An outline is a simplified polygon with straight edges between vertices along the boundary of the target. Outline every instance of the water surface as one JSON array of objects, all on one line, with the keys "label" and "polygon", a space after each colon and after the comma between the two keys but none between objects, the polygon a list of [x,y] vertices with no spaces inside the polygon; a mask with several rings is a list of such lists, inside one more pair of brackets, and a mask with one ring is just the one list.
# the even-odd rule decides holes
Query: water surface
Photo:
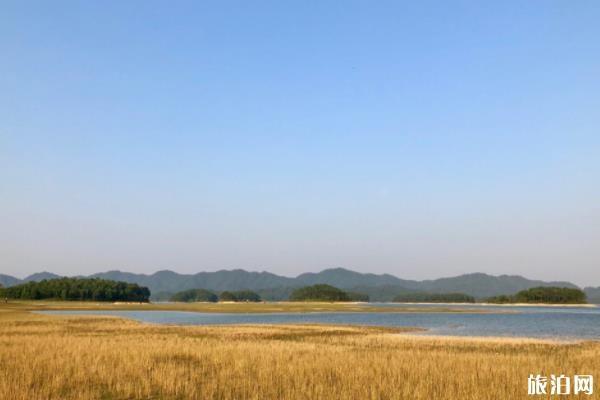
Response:
[{"label": "water surface", "polygon": [[[287,324],[310,323],[397,327],[419,327],[427,329],[426,335],[527,337],[567,339],[600,339],[600,308],[570,307],[519,307],[481,306],[476,309],[489,311],[486,313],[467,312],[455,313],[431,312],[390,313],[386,312],[340,312],[280,313],[211,313],[172,311],[124,311],[76,310],[44,311],[45,314],[103,315],[124,317],[147,323],[187,325],[259,324]],[[460,308],[473,306],[452,306]],[[507,310],[518,312],[506,313]],[[385,308],[386,304],[378,304]]]}]

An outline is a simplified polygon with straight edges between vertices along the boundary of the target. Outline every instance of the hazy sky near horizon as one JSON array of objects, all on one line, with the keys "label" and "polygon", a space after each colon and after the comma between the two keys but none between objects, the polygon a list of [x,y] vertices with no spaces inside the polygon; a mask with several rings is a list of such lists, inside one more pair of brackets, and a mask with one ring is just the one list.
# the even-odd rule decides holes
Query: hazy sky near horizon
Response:
[{"label": "hazy sky near horizon", "polygon": [[518,274],[533,278],[570,280],[583,285],[600,286],[600,3],[592,1],[498,2],[304,2],[4,1],[0,13],[0,272],[20,277],[43,270],[70,275],[115,269],[148,273],[167,268],[183,273],[241,268],[291,275],[335,267],[421,279],[475,272]]}]

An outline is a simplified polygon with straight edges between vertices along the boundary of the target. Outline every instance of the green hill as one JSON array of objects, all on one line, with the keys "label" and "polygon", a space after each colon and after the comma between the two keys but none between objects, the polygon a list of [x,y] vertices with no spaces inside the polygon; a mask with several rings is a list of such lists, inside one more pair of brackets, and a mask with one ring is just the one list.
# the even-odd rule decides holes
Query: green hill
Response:
[{"label": "green hill", "polygon": [[347,293],[340,289],[326,284],[317,284],[315,285],[302,287],[294,290],[290,296],[290,301],[351,301],[350,297]]},{"label": "green hill", "polygon": [[84,301],[88,300],[99,301],[124,301],[147,302],[150,296],[150,292],[147,287],[142,287],[136,284],[93,278],[59,278],[57,279],[43,280],[39,282],[33,281],[16,285],[6,288],[0,289],[0,297],[6,297],[12,299],[25,299],[32,300],[47,299],[70,300]]},{"label": "green hill", "polygon": [[437,303],[475,303],[475,298],[463,293],[438,293],[416,292],[397,295],[399,296],[394,297],[393,302],[414,302]]},{"label": "green hill", "polygon": [[[169,298],[171,294],[190,289],[203,288],[214,292],[248,290],[256,291],[264,300],[286,300],[295,288],[316,284],[327,284],[346,290],[368,295],[371,301],[390,301],[399,294],[415,292],[438,293],[462,293],[480,299],[501,295],[511,295],[523,290],[535,287],[563,287],[578,288],[570,282],[548,282],[527,279],[523,277],[506,275],[494,276],[481,273],[474,273],[453,277],[422,281],[406,280],[387,274],[380,275],[367,273],[361,273],[341,268],[334,268],[315,273],[305,273],[294,278],[281,276],[267,272],[250,272],[242,270],[224,270],[213,272],[202,272],[195,274],[181,274],[166,270],[150,274],[137,274],[118,271],[111,271],[95,274],[91,277],[134,283],[147,287],[161,299]],[[7,287],[24,282],[6,275],[0,275],[0,283]],[[26,277],[26,281],[33,281],[41,278],[58,276],[47,272]],[[588,289],[594,298],[600,299],[592,287]]]},{"label": "green hill", "polygon": [[594,304],[600,304],[600,287],[587,287],[583,290],[586,295],[588,302]]},{"label": "green hill", "polygon": [[219,300],[222,301],[247,302],[257,302],[261,301],[260,295],[253,291],[247,290],[243,290],[239,291],[226,291],[222,292],[219,296]]},{"label": "green hill", "polygon": [[486,300],[487,302],[494,303],[537,303],[560,304],[583,304],[587,303],[586,296],[583,290],[563,287],[535,287],[524,290],[510,296],[505,295],[493,297]]},{"label": "green hill", "polygon": [[0,274],[0,283],[3,287],[7,287],[15,285],[20,283],[21,281],[17,278],[8,275]]},{"label": "green hill", "polygon": [[180,302],[218,302],[218,296],[214,293],[204,289],[190,289],[176,293],[170,297],[169,301]]}]

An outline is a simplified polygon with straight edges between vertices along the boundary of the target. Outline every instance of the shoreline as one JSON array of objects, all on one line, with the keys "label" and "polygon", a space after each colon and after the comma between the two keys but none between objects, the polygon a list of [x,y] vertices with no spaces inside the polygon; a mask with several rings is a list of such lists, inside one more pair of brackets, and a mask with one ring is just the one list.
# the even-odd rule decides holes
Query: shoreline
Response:
[{"label": "shoreline", "polygon": [[254,329],[259,330],[300,330],[304,328],[328,330],[339,330],[360,331],[387,335],[412,341],[425,342],[433,340],[450,344],[455,343],[468,343],[489,345],[498,344],[516,345],[521,344],[570,345],[592,342],[600,343],[600,339],[594,339],[578,337],[537,337],[533,336],[467,335],[435,334],[431,328],[419,326],[388,326],[362,325],[343,323],[295,322],[279,323],[261,323],[249,322],[245,323],[192,325],[172,323],[145,322],[129,316],[94,314],[54,314],[43,312],[53,310],[18,310],[16,314],[21,314],[26,319],[40,317],[45,319],[49,317],[56,323],[64,323],[70,321],[98,321],[115,319],[140,326],[151,326],[156,329],[174,330],[184,332],[191,330],[209,330],[213,329],[234,330]]},{"label": "shoreline", "polygon": [[590,308],[596,308],[599,306],[596,304],[585,303],[581,304],[564,304],[556,303],[558,304],[548,303],[509,303],[505,304],[485,303],[480,303],[481,305],[490,306],[497,306],[520,307],[556,307],[575,308],[579,307]]},{"label": "shoreline", "polygon": [[[600,338],[592,338],[573,336],[555,336],[491,335],[468,335],[436,334],[433,328],[415,325],[411,326],[395,326],[326,322],[291,322],[279,323],[275,322],[263,323],[252,322],[193,324],[150,322],[141,320],[131,316],[104,314],[86,314],[85,311],[111,311],[109,310],[70,310],[71,311],[81,311],[81,313],[69,314],[69,310],[34,310],[24,311],[25,314],[31,316],[49,317],[69,320],[102,319],[115,319],[142,325],[148,325],[158,328],[165,328],[186,330],[193,329],[243,329],[247,328],[263,330],[274,329],[300,329],[305,327],[327,329],[339,329],[360,330],[381,333],[416,340],[426,340],[431,339],[450,342],[470,342],[492,344],[539,344],[570,345],[588,342],[595,342],[600,343]],[[118,311],[128,311],[126,310],[114,310]],[[61,311],[68,311],[62,314]]]},{"label": "shoreline", "polygon": [[588,303],[576,304],[550,303],[442,303],[420,302],[405,302],[401,303],[387,302],[382,304],[390,304],[423,305],[427,305],[450,306],[454,305],[461,306],[477,306],[512,307],[567,307],[575,308],[579,307],[592,308],[597,308],[600,306],[597,304]]},{"label": "shoreline", "polygon": [[4,309],[35,311],[70,310],[102,310],[109,311],[113,310],[146,311],[175,311],[205,313],[237,313],[244,314],[263,313],[267,314],[276,313],[329,313],[333,312],[348,313],[464,313],[519,313],[524,308],[560,308],[564,309],[577,308],[595,309],[599,306],[595,304],[552,304],[514,303],[504,304],[482,303],[429,303],[425,302],[403,303],[332,302],[267,302],[251,303],[220,302],[216,303],[202,302],[159,302],[155,303],[111,302],[61,301],[31,300],[15,300],[2,305]]},{"label": "shoreline", "polygon": [[130,303],[63,301],[27,300],[29,301],[16,300],[2,305],[4,309],[32,311],[73,310],[103,310],[108,311],[113,310],[146,311],[177,311],[207,313],[321,313],[339,312],[343,313],[347,312],[362,313],[493,313],[498,312],[483,309],[456,307],[441,304],[435,307],[409,307],[400,305],[396,306],[383,307],[367,303],[355,304],[344,302],[283,302],[261,303],[203,303],[199,302],[191,303]]}]

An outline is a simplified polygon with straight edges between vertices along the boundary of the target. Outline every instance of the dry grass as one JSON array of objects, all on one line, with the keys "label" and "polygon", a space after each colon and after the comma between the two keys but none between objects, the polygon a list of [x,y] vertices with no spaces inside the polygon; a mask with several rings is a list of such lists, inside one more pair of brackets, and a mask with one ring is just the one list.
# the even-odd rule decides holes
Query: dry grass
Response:
[{"label": "dry grass", "polygon": [[[485,313],[490,312],[477,307],[463,308],[448,306],[419,307],[413,306],[390,306],[384,307],[374,306],[367,303],[327,302],[292,302],[226,303],[118,303],[96,302],[60,301],[16,301],[12,300],[7,304],[0,303],[0,307],[18,310],[149,310],[176,311],[189,311],[213,313],[262,313],[285,312],[400,312],[404,313],[419,312],[454,312],[458,313],[467,312]],[[514,312],[514,310],[507,310],[504,312]]]},{"label": "dry grass", "polygon": [[593,342],[564,344],[531,340],[438,338],[411,336],[394,329],[321,326],[317,325],[188,327],[148,325],[118,318],[98,317],[36,315],[20,310],[0,306],[0,399],[322,399],[526,399],[527,377],[530,373],[592,374],[600,378],[600,344]]}]

